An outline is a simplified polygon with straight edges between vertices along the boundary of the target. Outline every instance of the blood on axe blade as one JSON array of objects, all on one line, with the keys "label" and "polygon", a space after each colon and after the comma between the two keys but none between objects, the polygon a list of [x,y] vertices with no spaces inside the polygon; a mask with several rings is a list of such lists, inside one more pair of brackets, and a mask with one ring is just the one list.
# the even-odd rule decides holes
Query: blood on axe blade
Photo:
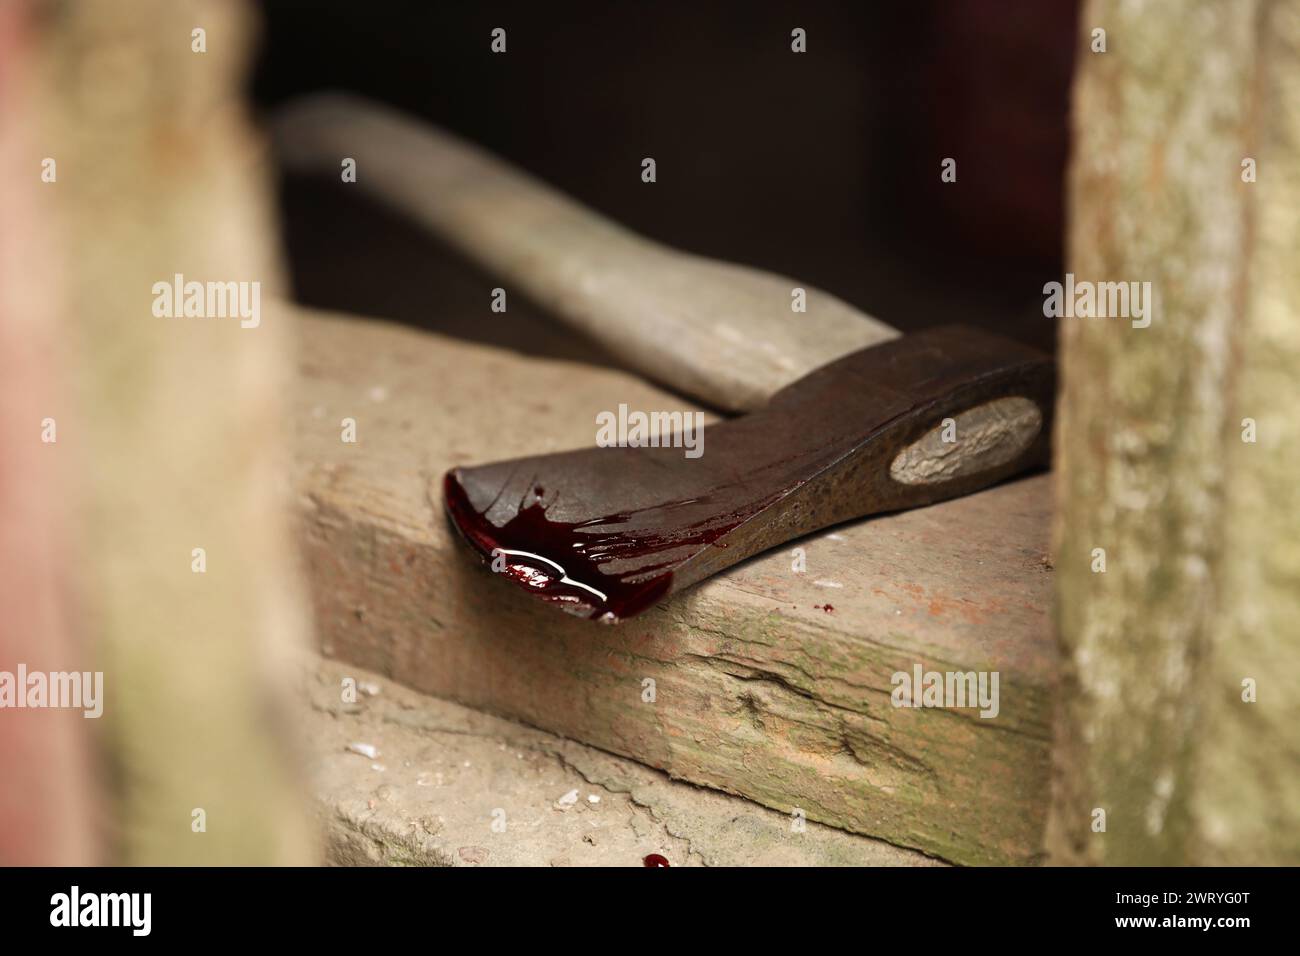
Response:
[{"label": "blood on axe blade", "polygon": [[[749,413],[706,427],[703,456],[689,459],[672,446],[588,449],[452,470],[442,480],[449,517],[472,549],[529,592],[570,612],[608,621],[621,620],[752,555],[835,523],[966,494],[1048,461],[1055,366],[1048,355],[990,334],[956,325],[900,337],[897,331],[823,291],[771,273],[680,252],[636,235],[489,154],[431,126],[356,97],[325,94],[282,109],[273,127],[278,151],[288,168],[338,176],[338,156],[354,157],[363,189],[401,210],[649,378],[726,411]],[[807,312],[791,312],[791,293],[803,288]]]}]

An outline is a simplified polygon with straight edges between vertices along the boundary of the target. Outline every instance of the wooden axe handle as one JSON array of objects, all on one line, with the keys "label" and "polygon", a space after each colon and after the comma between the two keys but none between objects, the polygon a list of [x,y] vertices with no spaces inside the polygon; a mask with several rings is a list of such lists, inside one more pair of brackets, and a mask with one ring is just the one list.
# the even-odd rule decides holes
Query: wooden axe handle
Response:
[{"label": "wooden axe handle", "polygon": [[[278,150],[288,168],[338,176],[345,156],[356,160],[358,186],[411,217],[498,277],[509,293],[521,292],[649,378],[714,407],[733,412],[760,408],[772,394],[815,369],[856,350],[894,338],[899,332],[827,293],[783,276],[685,253],[641,237],[485,151],[418,120],[357,97],[329,93],[296,102],[280,112],[272,127]],[[806,313],[792,310],[794,288],[806,290]]]}]

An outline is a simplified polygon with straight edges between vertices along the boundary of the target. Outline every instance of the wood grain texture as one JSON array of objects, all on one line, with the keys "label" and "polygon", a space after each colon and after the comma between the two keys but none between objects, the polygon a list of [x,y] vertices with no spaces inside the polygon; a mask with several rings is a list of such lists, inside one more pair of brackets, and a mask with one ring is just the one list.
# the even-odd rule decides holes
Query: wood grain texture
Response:
[{"label": "wood grain texture", "polygon": [[[1149,328],[1135,328],[1124,319],[1063,320],[1062,387],[1057,435],[1059,612],[1065,671],[1050,844],[1055,861],[1111,865],[1294,864],[1300,860],[1300,665],[1295,646],[1300,609],[1300,432],[1295,411],[1300,403],[1300,217],[1300,2],[1262,2],[1134,5],[1094,1],[1082,17],[1074,118],[1077,148],[1071,172],[1069,262],[1079,280],[1150,281],[1157,305]],[[1108,27],[1109,52],[1085,52],[1092,24]],[[1106,549],[1106,573],[1094,573],[1093,551]],[[1243,180],[1244,159],[1257,163],[1257,181]],[[1257,701],[1243,700],[1245,679],[1256,682]],[[1254,422],[1256,441],[1243,440],[1246,418]],[[1095,829],[1096,810],[1106,810],[1105,832]]]},{"label": "wood grain texture", "polygon": [[[1048,479],[1040,475],[945,504],[842,527],[795,543],[806,552],[806,572],[792,571],[792,546],[751,560],[617,628],[569,618],[520,595],[469,558],[444,518],[438,483],[449,466],[592,444],[596,413],[627,401],[632,407],[681,409],[681,401],[625,374],[518,356],[384,324],[302,313],[300,379],[293,400],[302,531],[323,651],[426,692],[513,718],[785,812],[801,807],[811,819],[964,863],[1030,862],[1038,857],[1044,820],[1055,652],[1046,616],[1052,576],[1047,565]],[[928,670],[998,670],[1001,714],[984,720],[974,710],[908,709],[891,706],[891,675],[919,664]],[[340,442],[340,421],[356,419],[357,443]],[[655,682],[654,703],[642,700],[647,678]]]}]

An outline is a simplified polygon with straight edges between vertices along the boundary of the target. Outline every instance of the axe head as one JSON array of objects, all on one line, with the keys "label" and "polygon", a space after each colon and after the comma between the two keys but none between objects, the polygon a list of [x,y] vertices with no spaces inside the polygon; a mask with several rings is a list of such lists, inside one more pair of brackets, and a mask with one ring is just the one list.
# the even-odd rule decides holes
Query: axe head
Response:
[{"label": "axe head", "polygon": [[573,613],[609,622],[622,620],[747,557],[825,527],[867,515],[922,505],[971,492],[1047,462],[1055,383],[1052,359],[1036,350],[978,330],[954,326],[920,332],[855,352],[820,368],[780,391],[760,410],[704,428],[699,457],[689,457],[663,437],[658,447],[598,447],[450,470],[443,479],[446,511],[463,539],[484,562],[526,592]]}]

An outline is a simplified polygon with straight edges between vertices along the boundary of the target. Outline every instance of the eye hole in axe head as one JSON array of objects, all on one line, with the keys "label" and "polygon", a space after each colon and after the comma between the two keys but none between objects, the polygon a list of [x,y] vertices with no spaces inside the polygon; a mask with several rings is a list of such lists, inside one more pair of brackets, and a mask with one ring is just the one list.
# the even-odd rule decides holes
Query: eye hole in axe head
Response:
[{"label": "eye hole in axe head", "polygon": [[471,548],[523,589],[574,614],[613,622],[632,616],[668,596],[751,556],[823,528],[863,516],[924,505],[971,492],[1048,462],[1055,377],[1052,358],[1026,346],[969,327],[949,326],[913,334],[849,354],[782,389],[756,412],[707,426],[700,457],[686,458],[680,446],[591,448],[450,470],[443,480],[448,517]]}]

